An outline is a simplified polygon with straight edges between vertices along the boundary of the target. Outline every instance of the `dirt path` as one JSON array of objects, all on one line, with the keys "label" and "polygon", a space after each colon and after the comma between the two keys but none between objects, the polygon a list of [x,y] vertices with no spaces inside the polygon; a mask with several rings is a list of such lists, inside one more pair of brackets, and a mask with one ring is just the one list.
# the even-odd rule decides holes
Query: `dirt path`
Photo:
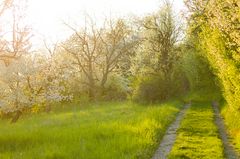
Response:
[{"label": "dirt path", "polygon": [[237,154],[234,149],[232,145],[230,144],[228,134],[226,132],[225,126],[222,118],[219,111],[218,107],[219,107],[217,102],[213,102],[212,105],[214,110],[215,118],[215,122],[218,128],[220,136],[222,140],[224,148],[224,154],[227,159],[236,159],[240,158],[240,155],[238,158]]},{"label": "dirt path", "polygon": [[152,158],[153,159],[167,159],[167,155],[169,154],[176,139],[176,132],[179,127],[180,123],[184,116],[186,111],[190,106],[190,104],[188,104],[184,106],[184,107],[179,113],[176,118],[176,119],[170,126],[167,130],[166,133],[163,138],[159,147]]}]

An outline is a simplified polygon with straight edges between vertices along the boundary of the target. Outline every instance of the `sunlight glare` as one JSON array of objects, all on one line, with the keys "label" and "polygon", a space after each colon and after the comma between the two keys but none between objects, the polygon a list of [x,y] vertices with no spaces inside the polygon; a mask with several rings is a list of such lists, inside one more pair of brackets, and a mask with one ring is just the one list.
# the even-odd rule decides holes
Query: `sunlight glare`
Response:
[{"label": "sunlight glare", "polygon": [[[29,0],[28,13],[28,19],[29,23],[33,29],[34,32],[39,36],[43,38],[47,38],[53,41],[65,39],[70,33],[68,29],[63,25],[63,21],[76,21],[80,23],[83,21],[81,17],[85,12],[97,18],[97,22],[101,22],[101,17],[110,15],[119,17],[131,15],[135,15],[140,16],[157,10],[161,4],[161,0],[120,0],[122,1],[116,0]],[[174,2],[175,9],[179,11],[183,6],[182,0],[174,0],[177,2]]]}]

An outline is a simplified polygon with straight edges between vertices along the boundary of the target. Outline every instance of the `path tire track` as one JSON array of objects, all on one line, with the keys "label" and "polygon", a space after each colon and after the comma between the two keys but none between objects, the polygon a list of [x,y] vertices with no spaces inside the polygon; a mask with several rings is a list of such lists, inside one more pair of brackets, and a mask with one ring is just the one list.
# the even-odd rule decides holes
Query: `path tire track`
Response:
[{"label": "path tire track", "polygon": [[178,114],[175,121],[170,125],[165,134],[161,142],[159,147],[152,158],[153,159],[167,159],[167,157],[171,150],[175,142],[177,134],[177,129],[178,129],[183,118],[187,110],[189,109],[190,105],[191,104],[186,104],[184,107]]},{"label": "path tire track", "polygon": [[226,132],[225,126],[223,120],[223,119],[220,114],[219,109],[219,104],[217,102],[213,102],[212,104],[214,112],[215,118],[215,124],[217,125],[219,133],[220,136],[224,147],[224,154],[227,159],[239,159],[240,157],[240,156],[238,156],[233,147],[229,141],[229,137],[227,133]]}]

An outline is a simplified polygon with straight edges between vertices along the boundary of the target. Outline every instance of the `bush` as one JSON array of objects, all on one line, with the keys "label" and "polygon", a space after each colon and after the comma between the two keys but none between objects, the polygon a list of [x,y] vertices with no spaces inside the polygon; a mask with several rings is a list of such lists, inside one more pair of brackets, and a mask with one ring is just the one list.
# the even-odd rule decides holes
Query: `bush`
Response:
[{"label": "bush", "polygon": [[131,90],[129,86],[129,80],[127,78],[120,76],[122,75],[115,74],[111,76],[110,76],[108,80],[104,89],[105,90],[100,90],[103,91],[101,98],[104,100],[121,100],[125,100],[130,92]]},{"label": "bush", "polygon": [[142,103],[148,103],[161,102],[173,97],[179,96],[181,93],[179,92],[183,91],[183,88],[181,84],[180,83],[184,81],[180,80],[176,79],[178,78],[167,79],[163,78],[160,76],[150,76],[138,80],[138,82],[136,82],[136,87],[133,93],[133,100]]}]

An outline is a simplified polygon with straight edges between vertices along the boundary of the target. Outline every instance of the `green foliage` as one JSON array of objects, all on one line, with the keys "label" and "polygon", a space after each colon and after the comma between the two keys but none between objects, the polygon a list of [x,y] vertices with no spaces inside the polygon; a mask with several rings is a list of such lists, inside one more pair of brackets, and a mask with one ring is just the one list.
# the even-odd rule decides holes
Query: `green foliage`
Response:
[{"label": "green foliage", "polygon": [[110,76],[103,91],[105,91],[104,92],[101,97],[102,98],[109,101],[114,100],[116,101],[128,99],[127,98],[131,90],[130,86],[129,85],[130,81],[125,77],[123,77],[118,74],[115,74]]},{"label": "green foliage", "polygon": [[[222,87],[224,93],[224,97],[229,105],[230,109],[235,109],[235,111],[239,111],[240,107],[240,88],[239,55],[239,45],[240,47],[239,38],[239,31],[237,31],[239,26],[239,14],[237,10],[239,10],[239,4],[233,1],[234,0],[224,1],[211,0],[207,3],[202,2],[204,1],[199,0],[197,4],[195,0],[187,1],[193,6],[189,7],[192,12],[191,20],[195,20],[190,22],[190,27],[191,33],[197,37],[199,45],[198,46],[202,51],[204,56],[208,59],[209,63],[218,79]],[[199,12],[200,10],[203,10],[200,15]]]},{"label": "green foliage", "polygon": [[205,58],[202,56],[202,52],[197,49],[194,45],[194,41],[195,40],[191,39],[191,42],[189,38],[189,41],[185,42],[185,43],[182,47],[182,53],[180,58],[181,68],[182,71],[187,78],[190,86],[190,89],[192,92],[197,91],[204,90],[208,89],[208,90],[212,89],[216,89],[217,86],[216,85],[215,78],[209,65]]},{"label": "green foliage", "polygon": [[152,77],[147,77],[140,80],[139,79],[139,83],[137,83],[137,87],[135,91],[134,90],[133,98],[134,100],[142,103],[147,102],[151,103],[154,102],[159,101],[166,100],[168,93],[166,92],[168,84],[169,83],[163,80],[159,77],[158,76],[154,76]]},{"label": "green foliage", "polygon": [[188,103],[189,102],[196,102],[213,101],[217,101],[221,99],[222,97],[221,93],[218,89],[216,90],[210,88],[210,89],[201,90],[201,89],[198,91],[194,91],[194,92],[192,91],[187,93],[183,98],[184,101]]},{"label": "green foliage", "polygon": [[137,82],[136,83],[136,87],[134,91],[133,92],[133,99],[138,102],[143,103],[151,103],[164,101],[170,98],[172,98],[178,96],[180,92],[183,93],[181,82],[183,82],[180,80],[179,82],[177,78],[168,79],[168,80],[163,78],[160,76],[147,76],[149,77],[145,77],[139,78]]},{"label": "green foliage", "polygon": [[206,57],[212,69],[220,84],[223,94],[223,96],[227,103],[224,107],[222,113],[225,119],[226,124],[236,146],[239,150],[239,143],[240,138],[238,134],[239,130],[239,125],[240,112],[239,114],[240,106],[240,46],[240,36],[239,27],[240,15],[239,9],[240,3],[234,0],[211,0],[207,1],[199,0],[188,0],[187,3],[189,7],[188,7],[191,13],[190,22],[190,34],[195,37],[198,47],[201,51],[203,56]]},{"label": "green foliage", "polygon": [[169,155],[169,159],[197,159],[201,158],[212,159],[224,159],[222,143],[218,136],[218,131],[216,126],[214,123],[214,114],[210,103],[202,102],[200,103],[193,103],[191,107],[187,112],[181,124],[177,134],[177,138],[172,150]]},{"label": "green foliage", "polygon": [[204,25],[203,30],[201,36],[202,41],[201,43],[204,48],[206,55],[211,65],[214,69],[215,73],[219,79],[220,82],[222,86],[222,88],[224,92],[224,96],[230,107],[233,107],[230,109],[235,109],[237,112],[240,108],[240,74],[238,66],[236,64],[232,58],[228,56],[231,51],[227,49],[225,44],[224,42],[225,40],[220,35],[219,31],[215,30],[211,30],[209,27],[205,26]]},{"label": "green foliage", "polygon": [[181,103],[175,102],[171,102],[159,105],[150,105],[147,107],[141,106],[131,103],[118,103],[115,102],[111,103],[92,104],[85,107],[79,107],[76,109],[72,110],[71,105],[66,105],[66,111],[58,111],[54,113],[37,115],[37,116],[26,117],[14,125],[7,123],[7,121],[0,121],[0,126],[1,130],[0,135],[0,158],[37,159],[57,158],[58,159],[63,158],[80,159],[78,158],[89,159],[110,159],[114,158],[125,159],[132,159],[137,158],[141,159],[151,158],[151,156],[157,147],[168,125],[174,120],[175,116],[179,111]]}]

